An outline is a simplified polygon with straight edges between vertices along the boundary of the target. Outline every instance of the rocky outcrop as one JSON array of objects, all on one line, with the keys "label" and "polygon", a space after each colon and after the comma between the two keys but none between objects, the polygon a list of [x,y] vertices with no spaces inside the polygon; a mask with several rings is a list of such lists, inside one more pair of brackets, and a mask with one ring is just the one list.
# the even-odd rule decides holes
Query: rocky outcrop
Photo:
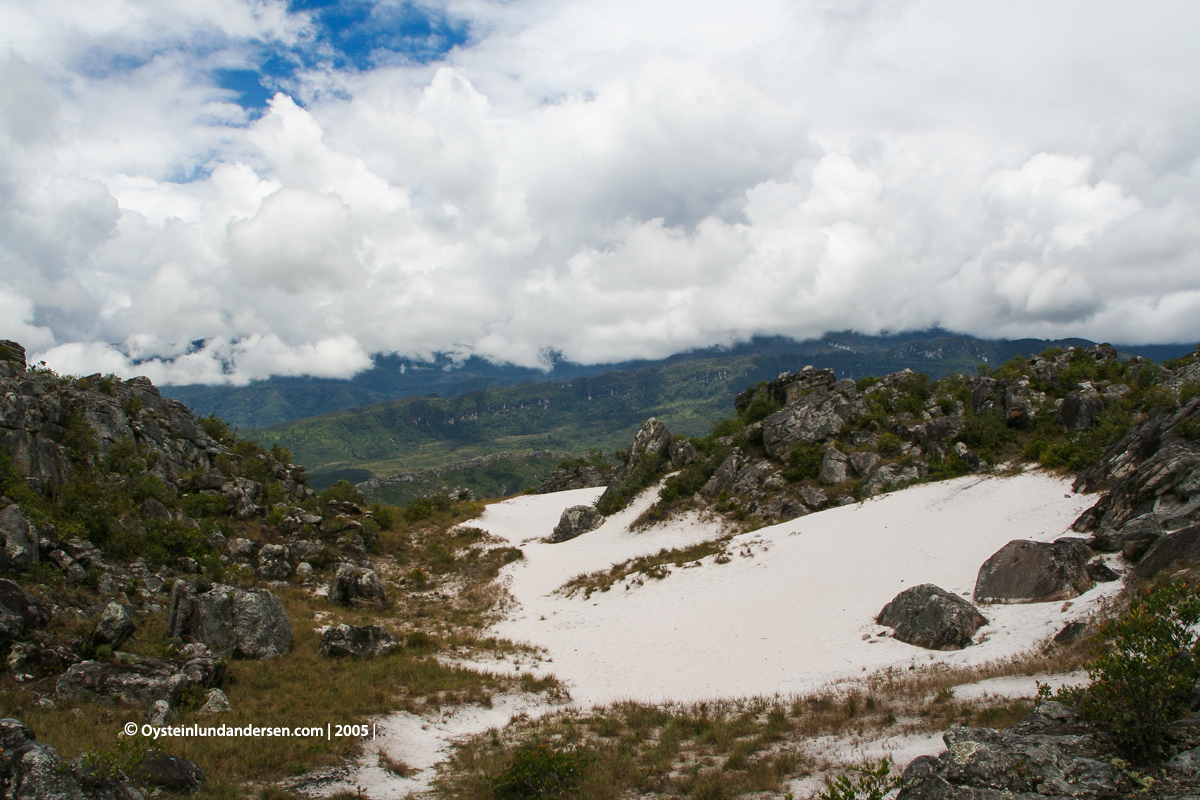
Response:
[{"label": "rocky outcrop", "polygon": [[328,598],[331,603],[345,606],[382,605],[387,603],[387,596],[378,575],[374,570],[365,569],[342,563],[338,568],[328,588]]},{"label": "rocky outcrop", "polygon": [[1092,729],[1079,721],[1077,712],[1056,702],[1045,702],[1038,705],[1017,725],[1000,731],[984,728],[953,728],[942,735],[947,751],[939,756],[922,756],[912,761],[904,771],[898,800],[950,800],[955,797],[976,800],[1051,797],[1099,798],[1135,792],[1131,779],[1112,766],[1110,753],[1104,750]]},{"label": "rocky outcrop", "polygon": [[27,631],[41,629],[48,623],[51,617],[50,610],[43,602],[11,580],[0,579],[0,645],[10,640],[20,637]]},{"label": "rocky outcrop", "polygon": [[1056,418],[1057,422],[1069,431],[1078,431],[1087,430],[1095,426],[1104,409],[1104,404],[1096,390],[1090,384],[1080,391],[1069,392],[1063,400]]},{"label": "rocky outcrop", "polygon": [[824,454],[818,479],[822,484],[829,485],[839,484],[847,480],[851,473],[851,466],[850,459],[835,447],[829,447]]},{"label": "rocky outcrop", "polygon": [[827,388],[813,388],[810,393],[797,396],[780,411],[767,417],[763,422],[762,430],[764,447],[772,458],[784,458],[793,445],[799,442],[809,443],[829,440],[837,436],[847,422],[860,416],[866,412],[866,403],[859,397],[853,380],[845,379],[829,384]]},{"label": "rocky outcrop", "polygon": [[739,413],[748,408],[758,394],[765,393],[776,406],[784,406],[809,393],[827,388],[837,381],[836,373],[831,369],[817,369],[811,366],[807,366],[795,373],[784,373],[775,380],[767,383],[763,386],[750,388],[735,397],[735,408]]},{"label": "rocky outcrop", "polygon": [[183,690],[192,685],[200,685],[187,673],[173,669],[165,663],[141,664],[117,664],[98,661],[84,661],[70,667],[57,681],[57,695],[64,699],[116,702],[132,706],[147,708],[160,701],[174,707]]},{"label": "rocky outcrop", "polygon": [[205,591],[184,581],[178,581],[172,591],[168,620],[169,636],[188,637],[204,644],[216,655],[260,659],[282,656],[290,650],[293,640],[290,622],[280,599],[267,590],[248,591],[216,583]]},{"label": "rocky outcrop", "polygon": [[291,567],[289,561],[289,550],[287,546],[276,544],[265,544],[259,551],[258,557],[259,561],[259,574],[266,580],[286,580],[291,573]]},{"label": "rocky outcrop", "polygon": [[1107,489],[1095,505],[1075,521],[1074,529],[1083,532],[1096,532],[1098,536],[1122,529],[1125,524],[1147,514],[1153,514],[1165,530],[1177,530],[1200,522],[1200,438],[1195,438],[1200,422],[1200,397],[1175,412],[1161,411],[1149,415],[1106,451],[1101,460],[1083,473],[1074,484],[1075,491],[1092,492]]},{"label": "rocky outcrop", "polygon": [[726,457],[701,490],[704,495],[710,498],[716,498],[729,489],[732,485],[745,463],[745,459],[737,448],[733,448],[733,452]]},{"label": "rocky outcrop", "polygon": [[976,631],[987,623],[987,619],[969,602],[932,584],[922,584],[902,591],[880,611],[876,621],[895,630],[893,635],[897,640],[928,649],[941,650],[960,649],[969,645]]},{"label": "rocky outcrop", "polygon": [[16,504],[7,504],[0,512],[0,572],[14,574],[26,571],[39,561],[38,533]]},{"label": "rocky outcrop", "polygon": [[382,657],[394,651],[399,643],[397,638],[378,625],[360,626],[341,624],[325,629],[317,654],[331,657],[354,656],[362,657],[367,656]]},{"label": "rocky outcrop", "polygon": [[596,505],[602,509],[606,509],[604,513],[611,513],[618,497],[629,489],[640,473],[652,467],[670,463],[671,449],[673,438],[668,428],[656,418],[651,417],[641,427],[626,452],[625,463],[618,468],[602,496],[597,500]]},{"label": "rocky outcrop", "polygon": [[919,481],[924,477],[925,473],[924,465],[915,463],[907,465],[897,462],[881,466],[874,470],[862,483],[862,493],[864,497],[872,497],[895,487]]},{"label": "rocky outcrop", "polygon": [[60,758],[55,748],[37,741],[34,732],[17,719],[0,719],[0,796],[14,800],[144,800],[143,796],[123,773],[97,772],[94,763],[81,756],[68,764]]},{"label": "rocky outcrop", "polygon": [[577,505],[568,508],[563,511],[559,521],[552,533],[550,540],[553,544],[569,540],[598,528],[604,523],[604,517],[592,505]]},{"label": "rocky outcrop", "polygon": [[1046,543],[1014,539],[987,560],[980,568],[974,591],[974,600],[978,603],[1026,603],[1060,601],[1073,598],[1090,589],[1094,583],[1088,573],[1085,548],[1079,540],[1062,540],[1052,543]]}]

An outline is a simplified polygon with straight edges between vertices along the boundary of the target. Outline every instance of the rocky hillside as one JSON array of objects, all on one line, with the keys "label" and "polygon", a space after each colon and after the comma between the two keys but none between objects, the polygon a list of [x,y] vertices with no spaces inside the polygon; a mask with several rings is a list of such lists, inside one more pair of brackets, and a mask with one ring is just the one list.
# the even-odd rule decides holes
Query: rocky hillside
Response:
[{"label": "rocky hillside", "polygon": [[[161,726],[187,718],[237,714],[225,693],[235,662],[294,660],[292,619],[282,598],[321,596],[329,608],[381,608],[389,599],[373,560],[381,532],[390,525],[387,508],[365,509],[362,496],[345,482],[319,495],[308,487],[303,469],[280,447],[269,451],[236,437],[220,419],[196,419],[184,405],[165,398],[147,379],[98,375],[72,379],[26,365],[20,344],[0,341],[0,659],[0,697],[5,717],[36,717],[78,748],[83,742],[68,720],[110,742],[118,719]],[[213,764],[172,757],[161,763],[162,750],[148,741],[126,745],[119,756],[99,749],[68,764],[24,722],[0,721],[0,797],[137,798],[141,788],[196,789]],[[397,638],[382,629],[335,624],[323,645],[326,655],[385,653],[398,647]]]},{"label": "rocky hillside", "polygon": [[[1139,357],[1121,359],[1110,345],[1097,345],[1086,349],[1048,350],[1039,355],[1015,358],[976,378],[954,375],[937,380],[907,369],[881,378],[838,379],[832,370],[808,367],[749,388],[736,397],[734,415],[716,424],[709,436],[689,439],[673,435],[656,419],[647,423],[622,458],[624,463],[597,506],[605,514],[621,508],[641,489],[673,471],[647,521],[694,507],[709,507],[733,519],[761,523],[780,522],[836,504],[845,504],[921,481],[934,480],[1026,462],[1082,473],[1081,484],[1091,492],[1157,453],[1179,471],[1191,448],[1193,400],[1200,392],[1200,362],[1195,354],[1160,365]],[[1112,522],[1127,517],[1141,500],[1119,500],[1121,511],[1097,510]],[[1197,509],[1180,505],[1181,518],[1196,519]],[[1159,487],[1130,489],[1140,496]],[[1156,460],[1142,471],[1154,471]]]}]

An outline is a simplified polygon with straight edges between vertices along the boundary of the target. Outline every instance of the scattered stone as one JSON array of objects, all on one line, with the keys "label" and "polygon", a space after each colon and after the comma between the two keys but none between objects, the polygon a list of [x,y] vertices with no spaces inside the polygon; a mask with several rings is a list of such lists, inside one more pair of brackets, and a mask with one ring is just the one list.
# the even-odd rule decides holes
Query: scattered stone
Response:
[{"label": "scattered stone", "polygon": [[289,551],[286,546],[275,544],[266,544],[259,550],[259,574],[264,578],[270,580],[286,580],[292,571],[289,562]]},{"label": "scattered stone", "polygon": [[232,709],[227,696],[222,690],[213,688],[209,691],[206,697],[206,702],[195,712],[199,715],[212,715],[231,712]]},{"label": "scattered stone", "polygon": [[158,700],[172,706],[184,688],[194,684],[190,675],[180,671],[174,671],[169,664],[158,662],[152,666],[144,664],[118,664],[96,661],[85,661],[72,666],[57,679],[56,690],[59,698],[110,702],[115,701],[131,706],[149,707]]},{"label": "scattered stone", "polygon": [[980,568],[974,592],[974,600],[978,603],[1029,603],[1067,600],[1078,596],[1092,587],[1092,579],[1088,573],[1085,557],[1074,542],[1066,541],[1046,543],[1014,539],[987,560]]},{"label": "scattered stone", "polygon": [[392,652],[398,645],[398,639],[379,625],[361,626],[342,624],[325,629],[317,654],[332,657],[351,656],[383,656]]},{"label": "scattered stone", "polygon": [[926,649],[947,650],[960,649],[969,645],[974,633],[988,621],[975,607],[965,600],[932,584],[923,584],[902,591],[882,609],[876,619],[878,623],[895,629],[894,638]]},{"label": "scattered stone", "polygon": [[136,631],[136,624],[127,609],[119,603],[110,602],[104,609],[99,618],[90,639],[90,646],[93,651],[98,647],[106,646],[115,651]]},{"label": "scattered stone", "polygon": [[604,522],[604,517],[592,505],[577,505],[568,508],[563,511],[559,521],[553,531],[550,541],[554,543],[560,543],[574,538],[580,535],[598,529]]}]

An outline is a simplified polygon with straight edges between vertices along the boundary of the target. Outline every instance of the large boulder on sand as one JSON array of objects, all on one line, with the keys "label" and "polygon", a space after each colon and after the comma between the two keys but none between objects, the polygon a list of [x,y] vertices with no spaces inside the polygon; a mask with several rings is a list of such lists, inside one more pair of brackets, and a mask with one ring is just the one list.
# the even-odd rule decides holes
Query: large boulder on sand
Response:
[{"label": "large boulder on sand", "polygon": [[598,528],[603,524],[604,518],[595,507],[588,505],[578,505],[567,508],[563,511],[559,521],[553,531],[550,541],[554,543],[563,542]]},{"label": "large boulder on sand", "polygon": [[1024,540],[1014,540],[1005,545],[980,567],[974,592],[974,600],[978,603],[1026,603],[1060,601],[1073,598],[1092,588],[1093,582],[1087,571],[1087,549],[1078,541],[1064,540],[1052,543],[1046,543]]},{"label": "large boulder on sand", "polygon": [[290,650],[293,640],[291,626],[285,609],[278,597],[266,590],[247,591],[216,583],[206,592],[197,592],[197,587],[179,580],[172,591],[168,622],[169,636],[190,637],[204,644],[216,655],[262,659],[282,656]]},{"label": "large boulder on sand", "polygon": [[973,634],[988,621],[971,603],[932,584],[923,584],[902,591],[882,609],[876,620],[879,624],[895,628],[894,639],[929,649],[944,650],[960,649],[970,644]]}]

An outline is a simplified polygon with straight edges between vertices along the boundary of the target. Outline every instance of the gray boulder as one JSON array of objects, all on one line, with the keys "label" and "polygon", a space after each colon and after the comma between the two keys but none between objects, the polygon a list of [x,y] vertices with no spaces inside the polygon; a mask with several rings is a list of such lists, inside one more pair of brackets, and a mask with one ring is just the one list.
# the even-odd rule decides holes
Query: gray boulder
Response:
[{"label": "gray boulder", "polygon": [[568,508],[563,511],[559,521],[553,531],[550,541],[554,543],[563,542],[598,528],[604,523],[604,517],[592,505],[577,505]]},{"label": "gray boulder", "polygon": [[819,478],[820,482],[826,485],[832,485],[841,483],[848,479],[850,472],[850,459],[835,447],[830,447],[824,452]]},{"label": "gray boulder", "polygon": [[321,541],[299,540],[290,545],[291,554],[301,561],[311,563],[319,562],[324,556],[326,552],[325,546]]},{"label": "gray boulder", "polygon": [[324,633],[317,654],[331,657],[354,656],[384,656],[395,650],[399,643],[397,638],[378,625],[360,626],[342,624],[328,628]]},{"label": "gray boulder", "polygon": [[[0,772],[6,784],[4,798],[14,800],[89,800],[82,790],[77,780],[52,746],[36,742],[30,730],[28,741],[10,750],[6,747],[3,754],[6,760]],[[21,725],[27,732],[29,729],[14,720],[0,720],[0,726]]]},{"label": "gray boulder", "polygon": [[932,584],[924,584],[904,590],[883,608],[876,619],[878,623],[895,629],[894,638],[926,649],[943,650],[960,649],[969,645],[975,632],[987,622],[986,618],[969,602]]},{"label": "gray boulder", "polygon": [[1166,533],[1156,514],[1146,514],[1129,521],[1114,530],[1102,530],[1096,533],[1089,542],[1089,547],[1102,552],[1120,552],[1131,562],[1135,563]]},{"label": "gray boulder", "polygon": [[4,508],[0,513],[0,572],[18,573],[26,571],[38,562],[37,532],[16,504],[11,504]]},{"label": "gray boulder", "polygon": [[850,453],[848,457],[851,466],[855,474],[861,477],[867,476],[880,462],[881,458],[877,453],[868,451]]},{"label": "gray boulder", "polygon": [[226,478],[220,469],[214,467],[197,477],[193,482],[194,487],[198,490],[220,490],[226,484]]},{"label": "gray boulder", "polygon": [[1181,564],[1200,560],[1200,526],[1193,526],[1165,535],[1152,545],[1135,567],[1129,572],[1127,582],[1131,585],[1142,584],[1152,579],[1161,572]]},{"label": "gray boulder", "polygon": [[26,631],[42,629],[48,623],[51,617],[49,609],[35,596],[26,591],[13,581],[0,578],[0,644],[23,635]]},{"label": "gray boulder", "polygon": [[683,467],[696,461],[699,456],[695,447],[688,441],[684,439],[679,439],[671,443],[669,450],[669,457],[672,467],[678,469]]},{"label": "gray boulder", "polygon": [[723,461],[701,490],[704,495],[711,498],[715,498],[728,490],[735,480],[746,461],[739,451],[735,448],[733,452]]},{"label": "gray boulder", "polygon": [[387,603],[387,597],[378,575],[374,570],[364,569],[348,564],[342,564],[338,568],[328,588],[328,596],[331,603],[344,606],[355,605],[379,605]]},{"label": "gray boulder", "polygon": [[260,659],[279,657],[289,652],[293,640],[290,622],[280,599],[267,590],[247,591],[220,584],[213,585],[208,591],[198,592],[196,587],[181,580],[173,588],[168,619],[169,636],[191,637],[207,646],[216,655]]},{"label": "gray boulder", "polygon": [[106,646],[115,651],[136,631],[136,624],[127,609],[119,603],[110,602],[104,609],[99,618],[90,638],[90,646],[92,650],[101,646]]},{"label": "gray boulder", "polygon": [[862,483],[862,494],[867,497],[871,497],[881,493],[893,487],[918,481],[924,476],[924,464],[903,465],[898,462],[877,467]]},{"label": "gray boulder", "polygon": [[264,578],[270,580],[286,580],[292,572],[289,562],[289,551],[286,546],[275,544],[266,544],[259,550],[259,574]]},{"label": "gray boulder", "polygon": [[828,496],[816,488],[806,485],[801,485],[798,492],[804,505],[811,509],[816,510],[824,506],[828,501]]},{"label": "gray boulder", "polygon": [[1045,543],[1015,539],[1004,546],[980,567],[974,592],[974,600],[978,603],[1025,603],[1059,601],[1073,598],[1092,588],[1093,582],[1088,573],[1086,555],[1077,542],[1066,540],[1050,543]]},{"label": "gray boulder", "polygon": [[199,715],[213,715],[225,713],[232,711],[231,705],[227,696],[221,689],[209,689],[205,703],[195,712]]},{"label": "gray boulder", "polygon": [[1104,409],[1104,405],[1097,392],[1089,387],[1087,390],[1068,393],[1060,406],[1056,421],[1069,431],[1087,430],[1094,427]]}]

